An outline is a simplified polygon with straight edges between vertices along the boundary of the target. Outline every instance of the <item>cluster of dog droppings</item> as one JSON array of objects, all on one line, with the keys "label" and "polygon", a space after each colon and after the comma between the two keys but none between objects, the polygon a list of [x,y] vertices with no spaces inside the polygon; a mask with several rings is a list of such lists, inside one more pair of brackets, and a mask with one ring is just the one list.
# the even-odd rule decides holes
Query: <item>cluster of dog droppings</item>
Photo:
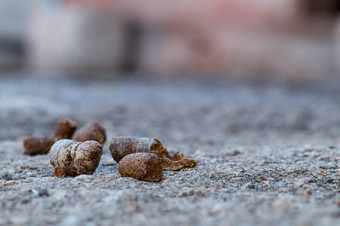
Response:
[{"label": "cluster of dog droppings", "polygon": [[64,139],[72,139],[76,141],[80,141],[82,142],[92,140],[99,142],[102,146],[106,140],[106,132],[104,128],[100,124],[96,122],[90,123],[77,131],[76,130],[78,126],[77,123],[67,118],[61,118],[58,123],[56,127],[53,135],[49,137],[27,137],[23,139],[23,148],[24,146],[23,154],[32,155],[43,154],[47,154],[54,143],[59,140]]},{"label": "cluster of dog droppings", "polygon": [[[60,119],[52,136],[50,137],[28,137],[23,139],[24,154],[32,155],[49,153],[50,163],[54,168],[53,172],[58,177],[74,177],[83,174],[92,174],[98,166],[102,155],[103,146],[106,140],[106,130],[97,122],[90,123],[77,131],[77,124],[71,120],[66,118]],[[197,166],[197,161],[191,159],[185,158],[179,152],[172,154],[167,151],[159,140],[150,138],[142,138],[129,136],[113,137],[108,148],[113,158],[118,164],[118,172],[123,177],[131,177],[140,180],[156,182],[161,180],[163,175],[163,170],[178,170]]]},{"label": "cluster of dog droppings", "polygon": [[162,144],[159,140],[150,138],[142,138],[127,136],[123,136],[117,137],[112,138],[109,148],[112,156],[115,161],[118,162],[125,156],[134,153],[142,152],[155,154],[160,158],[162,166],[164,170],[171,170],[175,171],[180,169],[193,167],[197,165],[197,162],[194,160],[182,157],[184,156],[178,152],[174,154],[170,154],[167,150]]},{"label": "cluster of dog droppings", "polygon": [[196,166],[197,162],[191,159],[185,158],[178,152],[174,154],[169,153],[159,140],[150,138],[142,138],[127,136],[120,137],[116,137],[112,138],[109,148],[113,158],[119,165],[119,172],[122,177],[131,177],[139,180],[152,181],[158,181],[162,179],[163,170],[179,170],[185,168],[190,168]]},{"label": "cluster of dog droppings", "polygon": [[71,139],[75,130],[77,129],[77,123],[76,123],[71,120],[67,118],[61,118],[58,123],[56,127],[53,135],[49,137],[27,137],[23,139],[23,148],[24,146],[23,154],[29,155],[46,154],[48,153],[52,145],[57,141],[61,139]]}]

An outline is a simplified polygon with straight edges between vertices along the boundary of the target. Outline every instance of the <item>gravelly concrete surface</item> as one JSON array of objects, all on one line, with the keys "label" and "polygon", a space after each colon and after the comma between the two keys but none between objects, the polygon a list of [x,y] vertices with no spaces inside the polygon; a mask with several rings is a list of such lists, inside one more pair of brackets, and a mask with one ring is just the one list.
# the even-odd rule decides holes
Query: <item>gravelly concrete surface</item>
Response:
[{"label": "gravelly concrete surface", "polygon": [[[61,80],[39,80],[35,78],[24,78],[2,77],[0,81],[0,225],[205,225],[340,225],[340,119],[339,90],[336,83],[311,84],[300,87],[294,87],[275,84],[258,86],[218,81],[199,81],[105,80],[80,82]],[[129,135],[153,137],[159,138],[169,149],[182,151],[185,156],[196,159],[199,163],[196,168],[176,172],[166,171],[162,181],[157,183],[143,182],[119,176],[116,164],[109,154],[107,141],[100,165],[94,174],[62,179],[54,177],[47,154],[32,157],[22,155],[21,139],[26,136],[51,134],[58,119],[65,116],[70,117],[81,125],[97,120],[107,129],[108,136]],[[328,175],[319,175],[314,171],[323,169]]]}]

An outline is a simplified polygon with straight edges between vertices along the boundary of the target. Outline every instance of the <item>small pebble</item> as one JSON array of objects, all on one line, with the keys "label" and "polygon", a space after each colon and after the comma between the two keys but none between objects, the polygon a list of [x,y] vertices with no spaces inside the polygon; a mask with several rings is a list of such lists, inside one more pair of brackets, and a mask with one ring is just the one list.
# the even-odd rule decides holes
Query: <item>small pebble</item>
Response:
[{"label": "small pebble", "polygon": [[319,169],[314,172],[319,175],[326,176],[327,174],[327,172],[321,169]]}]

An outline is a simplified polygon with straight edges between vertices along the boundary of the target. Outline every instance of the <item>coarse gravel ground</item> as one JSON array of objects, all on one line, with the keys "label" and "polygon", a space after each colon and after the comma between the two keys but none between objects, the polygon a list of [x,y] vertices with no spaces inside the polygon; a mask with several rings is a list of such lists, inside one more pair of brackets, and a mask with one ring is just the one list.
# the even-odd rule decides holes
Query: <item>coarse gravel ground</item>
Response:
[{"label": "coarse gravel ground", "polygon": [[[224,225],[340,225],[340,90],[338,81],[304,83],[294,85],[279,83],[252,84],[232,81],[199,80],[108,79],[82,81],[62,79],[51,80],[20,76],[2,76],[0,80],[0,225]],[[121,178],[117,171],[117,165],[110,155],[107,140],[99,167],[93,175],[83,175],[73,178],[58,178],[54,176],[47,155],[31,156],[22,155],[22,138],[26,136],[50,135],[59,117],[70,117],[81,126],[93,121],[99,121],[107,130],[108,138],[121,135],[145,136],[159,138],[170,150],[182,152],[186,156],[198,161],[197,167],[180,171],[166,171],[161,182],[154,183],[138,181],[130,178]]]}]

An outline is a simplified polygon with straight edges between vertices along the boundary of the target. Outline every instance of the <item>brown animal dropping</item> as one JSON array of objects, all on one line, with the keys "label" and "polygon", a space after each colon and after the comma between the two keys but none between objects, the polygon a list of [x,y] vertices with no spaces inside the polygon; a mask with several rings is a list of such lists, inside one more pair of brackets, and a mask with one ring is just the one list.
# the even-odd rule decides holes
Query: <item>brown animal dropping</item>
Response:
[{"label": "brown animal dropping", "polygon": [[23,148],[24,146],[23,154],[31,155],[44,154],[48,153],[51,147],[57,140],[64,139],[70,139],[72,136],[77,127],[77,123],[76,123],[71,120],[67,118],[61,118],[58,123],[56,127],[55,131],[53,135],[49,137],[27,137],[23,139]]},{"label": "brown animal dropping", "polygon": [[77,142],[72,140],[64,139],[57,142],[52,146],[49,154],[50,158],[50,162],[54,169],[54,174],[58,177],[64,177],[69,176],[73,177],[82,174],[92,174],[96,169],[99,164],[102,153],[102,145],[95,141]]},{"label": "brown animal dropping", "polygon": [[35,155],[38,154],[47,154],[49,151],[51,147],[55,142],[56,141],[55,138],[51,137],[27,137],[23,139],[23,145],[24,149],[23,154]]},{"label": "brown animal dropping", "polygon": [[55,129],[53,137],[57,139],[57,140],[66,139],[71,139],[74,133],[78,126],[77,123],[67,118],[61,118],[58,123]]},{"label": "brown animal dropping", "polygon": [[179,170],[185,168],[193,167],[197,165],[197,162],[194,160],[182,157],[184,156],[178,152],[174,154],[170,154],[163,146],[159,140],[150,138],[142,138],[126,136],[112,138],[109,148],[112,156],[115,161],[118,162],[125,156],[134,153],[142,152],[151,153],[157,155],[161,160],[161,164],[164,170]]},{"label": "brown animal dropping", "polygon": [[119,163],[118,170],[122,177],[129,177],[134,178],[140,180],[155,182],[162,180],[163,170],[160,158],[156,155],[151,153],[133,153],[135,154],[130,154],[121,159]]},{"label": "brown animal dropping", "polygon": [[104,128],[98,123],[97,122],[93,122],[88,124],[84,127],[79,130],[74,134],[73,139],[74,140],[82,142],[92,140],[99,142],[102,146],[105,143],[106,139],[106,132]]}]

